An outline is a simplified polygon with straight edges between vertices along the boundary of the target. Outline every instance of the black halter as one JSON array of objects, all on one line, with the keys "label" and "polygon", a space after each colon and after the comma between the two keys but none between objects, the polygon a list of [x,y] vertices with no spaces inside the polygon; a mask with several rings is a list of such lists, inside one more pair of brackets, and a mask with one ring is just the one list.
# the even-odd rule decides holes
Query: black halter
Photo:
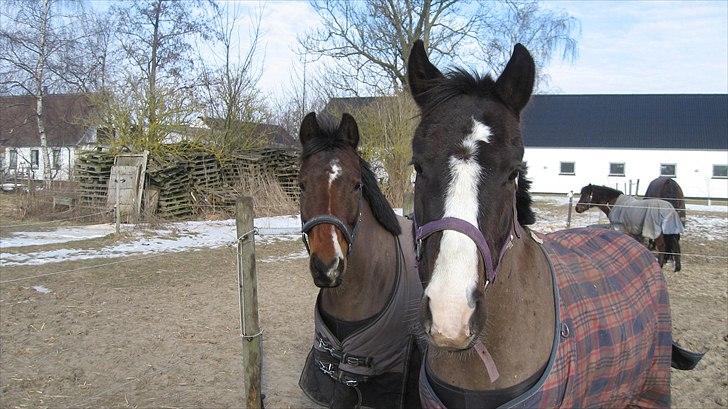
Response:
[{"label": "black halter", "polygon": [[318,225],[323,224],[328,224],[337,227],[344,236],[348,246],[347,253],[347,258],[353,249],[353,245],[357,235],[361,219],[361,208],[362,196],[360,193],[358,204],[357,215],[358,216],[352,230],[340,219],[334,215],[326,214],[315,216],[307,221],[302,220],[303,224],[301,229],[302,233],[302,238],[307,251],[310,255],[310,249],[308,241],[308,232]]}]

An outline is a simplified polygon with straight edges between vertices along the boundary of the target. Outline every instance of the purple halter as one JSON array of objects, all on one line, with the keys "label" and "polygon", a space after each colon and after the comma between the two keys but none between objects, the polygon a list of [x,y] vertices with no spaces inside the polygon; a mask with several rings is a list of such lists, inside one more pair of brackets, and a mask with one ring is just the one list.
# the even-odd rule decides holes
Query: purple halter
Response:
[{"label": "purple halter", "polygon": [[474,225],[462,219],[453,217],[446,217],[431,221],[422,226],[417,225],[416,216],[412,218],[415,226],[415,234],[417,250],[417,257],[419,262],[422,249],[422,242],[431,235],[437,232],[449,230],[456,231],[465,235],[475,243],[485,265],[486,275],[487,282],[493,282],[496,276],[498,265],[508,249],[511,247],[514,236],[520,238],[520,226],[517,221],[517,213],[514,196],[513,211],[513,217],[511,225],[511,230],[508,238],[502,247],[498,258],[494,266],[491,250],[482,232]]}]

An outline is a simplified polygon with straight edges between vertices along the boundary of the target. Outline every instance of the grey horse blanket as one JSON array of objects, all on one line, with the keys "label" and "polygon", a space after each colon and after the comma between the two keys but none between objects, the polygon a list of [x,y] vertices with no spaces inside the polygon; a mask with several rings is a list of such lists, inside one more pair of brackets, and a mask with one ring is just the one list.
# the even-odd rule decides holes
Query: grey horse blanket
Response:
[{"label": "grey horse blanket", "polygon": [[[318,299],[315,310],[315,336],[313,346],[308,356],[298,384],[307,396],[317,403],[326,407],[387,408],[419,407],[416,373],[419,369],[419,352],[412,320],[422,297],[422,288],[415,260],[411,221],[399,217],[402,235],[397,237],[399,260],[393,292],[386,306],[372,321],[340,341],[327,326],[321,315]],[[414,376],[408,379],[408,374],[413,371]]]},{"label": "grey horse blanket", "polygon": [[678,214],[670,203],[664,200],[658,199],[650,199],[640,200],[630,196],[624,195],[620,195],[617,199],[614,206],[611,210],[609,216],[610,222],[619,230],[631,235],[639,235],[645,238],[653,240],[663,234],[681,234],[684,228]]},{"label": "grey horse blanket", "polygon": [[[556,331],[552,352],[544,372],[535,384],[524,393],[502,405],[502,408],[614,408],[636,407],[665,408],[670,406],[670,371],[672,347],[671,320],[666,281],[654,257],[645,247],[621,233],[609,230],[588,228],[557,231],[543,236],[543,249],[550,263],[555,286],[556,312]],[[423,407],[427,409],[446,409],[428,381],[423,364],[420,374],[420,393]],[[467,408],[484,408],[476,402]]]}]

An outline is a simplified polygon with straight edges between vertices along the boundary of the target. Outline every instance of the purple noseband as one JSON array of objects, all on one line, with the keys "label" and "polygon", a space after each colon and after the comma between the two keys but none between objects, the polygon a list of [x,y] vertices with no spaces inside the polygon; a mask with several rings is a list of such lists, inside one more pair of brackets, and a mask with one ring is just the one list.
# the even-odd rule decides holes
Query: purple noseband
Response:
[{"label": "purple noseband", "polygon": [[422,241],[434,233],[447,230],[456,231],[465,235],[471,239],[476,245],[485,265],[486,275],[487,280],[491,282],[495,279],[495,270],[493,265],[492,254],[486,240],[480,230],[470,223],[462,219],[451,217],[444,217],[444,218],[432,221],[416,229],[416,239],[419,253]]},{"label": "purple noseband", "polygon": [[513,217],[509,236],[501,249],[500,253],[495,265],[494,264],[491,250],[482,232],[474,225],[462,219],[453,217],[446,217],[428,222],[422,226],[417,225],[416,217],[412,217],[415,227],[415,235],[417,246],[417,257],[419,261],[422,249],[422,242],[431,235],[437,232],[449,230],[456,231],[465,235],[475,243],[485,265],[486,275],[487,282],[493,282],[496,276],[498,265],[508,249],[512,246],[512,242],[515,237],[521,237],[517,216],[515,198],[514,196],[513,208]]}]

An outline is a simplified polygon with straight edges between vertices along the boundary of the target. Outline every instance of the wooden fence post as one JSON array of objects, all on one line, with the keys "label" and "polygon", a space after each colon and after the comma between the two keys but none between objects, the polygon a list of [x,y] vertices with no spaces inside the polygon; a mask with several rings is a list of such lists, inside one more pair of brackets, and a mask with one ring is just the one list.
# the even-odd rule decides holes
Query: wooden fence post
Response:
[{"label": "wooden fence post", "polygon": [[120,231],[120,221],[121,217],[120,202],[120,181],[118,177],[118,172],[116,178],[114,179],[115,185],[115,227],[116,235],[119,235]]},{"label": "wooden fence post", "polygon": [[243,350],[244,407],[248,409],[262,409],[261,379],[261,332],[258,320],[257,277],[255,261],[255,242],[253,201],[252,197],[245,196],[238,199],[236,206],[237,254],[237,265],[242,344]]}]

